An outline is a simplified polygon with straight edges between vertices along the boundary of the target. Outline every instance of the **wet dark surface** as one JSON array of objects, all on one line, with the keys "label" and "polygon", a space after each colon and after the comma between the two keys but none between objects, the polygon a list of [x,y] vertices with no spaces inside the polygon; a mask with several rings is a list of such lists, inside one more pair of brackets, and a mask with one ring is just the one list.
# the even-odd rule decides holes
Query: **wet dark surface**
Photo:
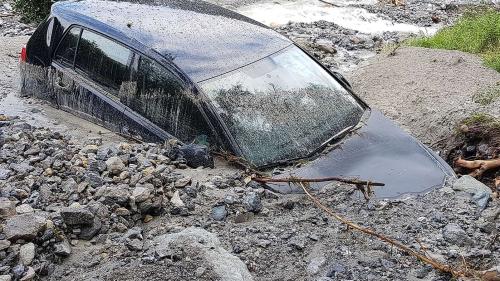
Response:
[{"label": "wet dark surface", "polygon": [[[379,111],[373,110],[365,126],[361,128],[353,135],[347,138],[335,149],[298,169],[276,176],[278,178],[293,176],[307,178],[316,178],[337,176],[350,177],[356,177],[361,179],[385,183],[384,187],[374,187],[375,196],[379,198],[394,197],[407,193],[418,193],[443,185],[447,177],[454,175],[450,167],[440,158],[424,148],[420,143],[383,116]],[[274,184],[270,187],[284,193],[301,191],[300,187],[292,186],[285,184],[280,185]],[[327,183],[310,185],[313,188],[320,188]]]},{"label": "wet dark surface", "polygon": [[60,2],[53,6],[53,13],[64,20],[93,28],[127,44],[135,43],[135,47],[145,49],[150,48],[170,59],[195,81],[201,81],[235,69],[269,55],[291,44],[291,41],[272,30],[252,20],[231,11],[200,1],[164,1],[152,4],[90,0],[74,2]]}]

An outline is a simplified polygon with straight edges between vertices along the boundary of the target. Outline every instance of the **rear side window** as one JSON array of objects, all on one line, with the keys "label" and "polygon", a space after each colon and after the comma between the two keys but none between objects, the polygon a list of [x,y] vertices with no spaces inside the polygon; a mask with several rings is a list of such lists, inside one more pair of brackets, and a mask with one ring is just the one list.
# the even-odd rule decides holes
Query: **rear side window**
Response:
[{"label": "rear side window", "polygon": [[86,73],[90,78],[103,85],[111,89],[118,91],[123,81],[130,80],[130,71],[128,66],[134,54],[127,48],[107,38],[88,30],[84,30],[81,37],[75,62],[75,66]]},{"label": "rear side window", "polygon": [[77,47],[78,39],[79,38],[81,29],[77,27],[72,27],[69,31],[64,37],[59,46],[56,53],[55,57],[57,61],[65,63],[72,65]]},{"label": "rear side window", "polygon": [[133,87],[122,87],[120,94],[120,101],[136,112],[145,117],[172,135],[185,142],[190,142],[195,139],[202,140],[209,136],[211,131],[197,105],[198,101],[187,85],[179,77],[156,62],[146,57],[141,57],[139,61]]}]

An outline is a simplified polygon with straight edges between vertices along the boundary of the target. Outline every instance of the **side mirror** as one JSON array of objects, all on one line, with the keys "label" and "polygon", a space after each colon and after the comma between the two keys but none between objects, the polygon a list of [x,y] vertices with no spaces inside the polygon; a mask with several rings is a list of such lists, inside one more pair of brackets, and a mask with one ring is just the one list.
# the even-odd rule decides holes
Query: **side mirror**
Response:
[{"label": "side mirror", "polygon": [[351,90],[352,90],[352,86],[351,85],[343,75],[338,72],[332,72],[335,77],[340,81],[347,87]]}]

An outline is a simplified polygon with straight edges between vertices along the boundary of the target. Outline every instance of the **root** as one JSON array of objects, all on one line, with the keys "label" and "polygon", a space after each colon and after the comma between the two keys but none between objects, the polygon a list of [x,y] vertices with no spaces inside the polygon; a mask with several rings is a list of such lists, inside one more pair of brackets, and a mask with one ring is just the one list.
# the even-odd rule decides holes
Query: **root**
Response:
[{"label": "root", "polygon": [[418,252],[411,249],[407,246],[398,241],[392,239],[376,232],[370,229],[362,227],[344,218],[337,214],[329,208],[324,205],[315,197],[309,192],[304,182],[299,182],[302,188],[306,194],[316,206],[332,217],[351,228],[361,232],[375,237],[385,242],[398,248],[402,251],[430,265],[434,268],[444,273],[448,273],[457,278],[460,277],[464,277],[476,275],[467,270],[468,271],[463,271],[455,269],[451,266],[447,265],[428,257],[424,254]]},{"label": "root", "polygon": [[478,177],[488,170],[498,168],[500,167],[500,158],[495,159],[491,160],[474,160],[470,161],[460,158],[454,163],[458,166],[469,169],[475,169],[471,174],[470,172],[470,176],[474,177]]}]

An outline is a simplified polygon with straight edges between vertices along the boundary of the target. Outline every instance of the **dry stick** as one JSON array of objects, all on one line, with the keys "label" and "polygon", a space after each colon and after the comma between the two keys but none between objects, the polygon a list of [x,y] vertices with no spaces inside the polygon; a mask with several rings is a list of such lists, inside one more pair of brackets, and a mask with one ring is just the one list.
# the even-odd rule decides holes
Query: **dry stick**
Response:
[{"label": "dry stick", "polygon": [[320,182],[335,181],[350,184],[360,185],[375,186],[385,186],[385,184],[383,183],[361,180],[353,178],[350,179],[346,178],[337,177],[315,178],[300,178],[296,177],[284,178],[265,178],[253,177],[252,179],[257,182],[264,183],[303,183]]},{"label": "dry stick", "polygon": [[338,215],[330,209],[322,204],[318,199],[309,193],[303,182],[300,182],[300,185],[309,198],[311,199],[316,206],[324,211],[329,215],[333,217],[342,223],[352,228],[369,235],[374,236],[383,241],[395,246],[401,250],[418,259],[433,266],[434,268],[443,272],[452,274],[455,277],[465,277],[465,272],[455,270],[451,267],[419,253],[413,250],[401,243],[397,241],[393,240],[374,231],[360,226]]}]

